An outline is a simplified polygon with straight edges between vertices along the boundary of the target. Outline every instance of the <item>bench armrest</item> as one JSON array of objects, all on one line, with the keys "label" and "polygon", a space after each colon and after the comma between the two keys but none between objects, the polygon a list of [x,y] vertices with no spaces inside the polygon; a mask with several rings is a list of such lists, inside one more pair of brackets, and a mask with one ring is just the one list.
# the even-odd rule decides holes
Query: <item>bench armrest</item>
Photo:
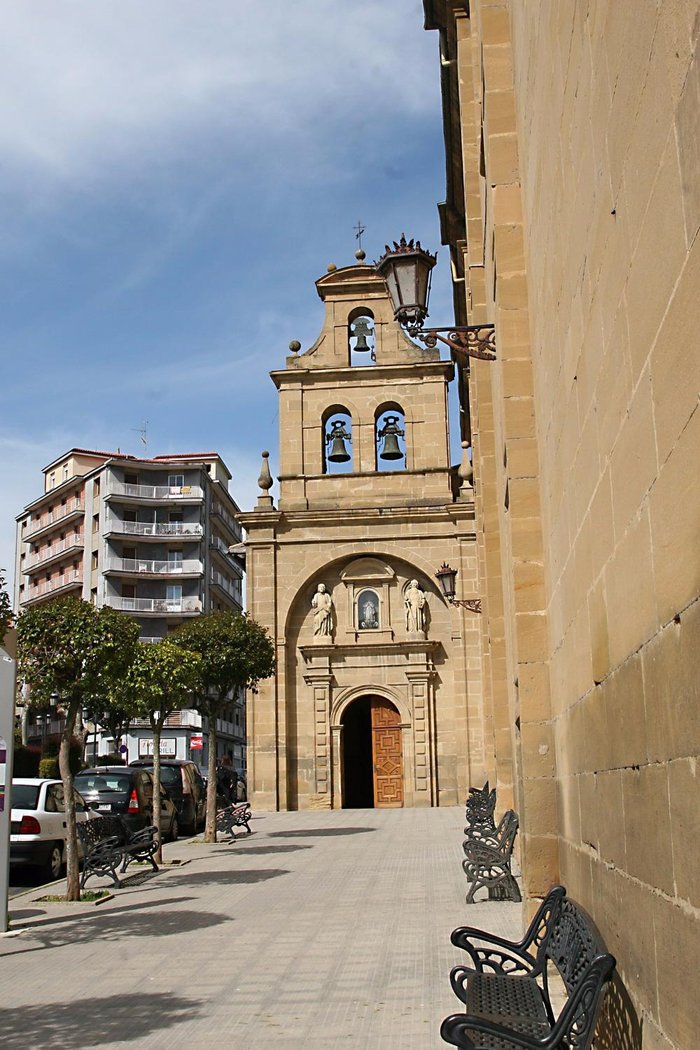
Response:
[{"label": "bench armrest", "polygon": [[569,995],[552,1029],[551,1046],[577,1045],[572,1039],[577,1040],[579,1046],[585,1047],[589,1045],[586,1040],[593,1035],[607,985],[617,964],[613,955],[606,953],[597,956],[590,964],[586,972]]},{"label": "bench armrest", "polygon": [[133,833],[127,844],[130,847],[137,845],[148,845],[158,834],[158,830],[156,826],[153,825],[139,830]]},{"label": "bench armrest", "polygon": [[508,1045],[529,1050],[541,1050],[554,1044],[526,1034],[517,1032],[510,1028],[478,1017],[466,1014],[453,1014],[444,1019],[441,1025],[440,1034],[444,1041],[466,1050],[479,1050],[484,1044],[478,1037],[483,1034],[489,1037],[489,1045],[493,1045],[494,1037],[504,1041]]}]

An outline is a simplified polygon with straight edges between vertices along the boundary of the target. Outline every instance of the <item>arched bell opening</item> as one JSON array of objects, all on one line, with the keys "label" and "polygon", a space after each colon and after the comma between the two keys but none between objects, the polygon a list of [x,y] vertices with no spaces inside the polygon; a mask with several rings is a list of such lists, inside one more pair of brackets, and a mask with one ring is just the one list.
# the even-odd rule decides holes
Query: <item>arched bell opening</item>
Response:
[{"label": "arched bell opening", "polygon": [[348,317],[348,342],[349,364],[352,367],[373,365],[376,361],[376,343],[373,312],[365,307],[361,307],[351,311]]},{"label": "arched bell opening", "polygon": [[385,697],[367,695],[356,698],[346,709],[341,719],[342,731],[342,756],[343,808],[401,808],[404,803],[402,739],[401,719],[398,709]]},{"label": "arched bell opening", "polygon": [[405,415],[398,404],[392,403],[381,406],[375,414],[375,431],[376,471],[404,471],[407,465]]},{"label": "arched bell opening", "polygon": [[343,474],[352,472],[353,464],[352,417],[344,406],[334,406],[324,411],[321,428],[323,448],[322,453],[323,470],[324,474]]}]

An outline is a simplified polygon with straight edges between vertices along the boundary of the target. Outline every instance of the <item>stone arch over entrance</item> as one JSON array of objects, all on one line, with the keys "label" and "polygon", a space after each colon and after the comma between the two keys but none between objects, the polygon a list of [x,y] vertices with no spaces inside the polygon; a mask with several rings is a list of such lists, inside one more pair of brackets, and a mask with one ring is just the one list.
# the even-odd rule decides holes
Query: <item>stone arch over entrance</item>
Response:
[{"label": "stone arch over entrance", "polygon": [[342,808],[402,808],[405,802],[404,781],[404,764],[401,716],[397,706],[385,697],[375,693],[367,692],[357,696],[345,705],[341,718],[339,735]]}]

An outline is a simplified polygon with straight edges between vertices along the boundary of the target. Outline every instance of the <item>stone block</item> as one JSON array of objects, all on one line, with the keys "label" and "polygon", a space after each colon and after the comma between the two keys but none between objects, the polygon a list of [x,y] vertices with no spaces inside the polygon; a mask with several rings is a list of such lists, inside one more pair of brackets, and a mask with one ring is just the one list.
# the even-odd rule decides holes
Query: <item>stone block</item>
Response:
[{"label": "stone block", "polygon": [[655,579],[651,550],[651,534],[648,514],[644,513],[628,527],[605,570],[605,585],[607,601],[611,662],[613,666],[619,664],[654,633],[657,623]]},{"label": "stone block", "polygon": [[559,844],[556,836],[538,835],[529,832],[523,836],[522,848],[523,866],[522,874],[524,894],[529,897],[544,897],[551,887],[559,881],[560,874],[559,859]]},{"label": "stone block", "polygon": [[592,588],[588,595],[588,612],[590,628],[590,639],[591,673],[595,683],[601,682],[610,671],[610,659],[607,612],[604,587],[601,580],[597,585]]},{"label": "stone block", "polygon": [[663,466],[650,498],[654,566],[660,622],[666,623],[700,593],[700,547],[698,527],[700,520],[700,472],[697,467],[700,444],[700,411],[696,410],[669,458]]},{"label": "stone block", "polygon": [[653,915],[656,957],[660,962],[658,969],[658,990],[659,1000],[658,1017],[661,1028],[677,1049],[693,1047],[700,1025],[700,996],[692,992],[696,985],[690,975],[696,973],[692,964],[700,938],[700,918],[657,895],[653,901]]},{"label": "stone block", "polygon": [[700,868],[698,864],[697,845],[700,840],[700,775],[697,758],[677,760],[669,764],[668,770],[670,801],[670,816],[676,895],[696,908],[700,907]]},{"label": "stone block", "polygon": [[629,768],[621,771],[624,803],[627,869],[629,874],[650,886],[660,889],[669,896],[674,894],[671,833],[669,819],[668,769],[664,766],[644,766],[639,769]]},{"label": "stone block", "polygon": [[700,224],[700,189],[697,184],[697,160],[700,149],[700,61],[696,52],[687,74],[676,112],[675,128],[682,183],[682,198],[687,244],[692,244]]},{"label": "stone block", "polygon": [[528,778],[554,777],[555,772],[555,756],[553,732],[552,725],[548,723],[521,723],[521,756],[523,775]]},{"label": "stone block", "polygon": [[547,659],[548,653],[547,617],[543,613],[515,612],[515,627],[518,661],[522,663],[541,662]]},{"label": "stone block", "polygon": [[636,515],[658,472],[652,404],[650,373],[647,369],[642,375],[627,414],[623,422],[611,456],[610,466],[615,530],[617,535],[622,535],[629,521]]},{"label": "stone block", "polygon": [[645,698],[646,707],[650,716],[647,723],[648,757],[650,762],[662,762],[670,758],[700,755],[700,681],[697,655],[700,650],[700,602],[696,602],[682,614],[678,623],[672,622],[657,634],[642,651]]},{"label": "stone block", "polygon": [[609,762],[612,767],[621,767],[645,764],[647,754],[647,738],[646,734],[647,714],[644,694],[641,656],[637,653],[626,660],[606,680],[601,688],[606,708],[606,716],[609,728]]}]

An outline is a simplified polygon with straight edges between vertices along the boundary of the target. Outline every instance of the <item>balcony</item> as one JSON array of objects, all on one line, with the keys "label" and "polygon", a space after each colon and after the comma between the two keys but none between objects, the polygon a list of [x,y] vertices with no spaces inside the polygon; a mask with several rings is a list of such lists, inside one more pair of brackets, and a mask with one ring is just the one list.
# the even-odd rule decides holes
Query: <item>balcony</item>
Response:
[{"label": "balcony", "polygon": [[83,550],[84,539],[82,535],[64,540],[41,550],[31,557],[26,567],[21,571],[28,575],[41,571],[50,564],[74,552]]},{"label": "balcony", "polygon": [[154,503],[195,503],[201,501],[205,495],[203,489],[197,485],[169,486],[152,486],[136,484],[127,484],[117,482],[111,486],[105,497],[108,501],[114,499],[120,502],[131,503],[149,502]]},{"label": "balcony", "polygon": [[72,520],[76,520],[84,515],[84,505],[80,499],[73,499],[49,514],[44,514],[35,521],[29,522],[22,535],[22,541],[39,538],[60,524],[66,524]]},{"label": "balcony", "polygon": [[134,575],[145,577],[159,577],[166,576],[185,577],[190,576],[195,577],[201,575],[203,571],[203,562],[193,559],[184,559],[180,561],[110,558],[105,569],[105,574]]},{"label": "balcony", "polygon": [[123,521],[116,518],[109,518],[105,525],[104,535],[118,535],[137,536],[145,539],[166,540],[180,540],[185,539],[191,541],[199,540],[203,535],[203,527],[200,523],[164,522],[160,523]]},{"label": "balcony", "polygon": [[27,597],[21,600],[22,606],[27,606],[34,603],[51,598],[78,588],[82,589],[83,581],[82,571],[74,570],[49,581],[43,581],[29,588]]},{"label": "balcony", "polygon": [[230,552],[228,544],[223,541],[220,537],[214,535],[209,537],[209,548],[224,558],[229,570],[235,574],[237,578],[242,579],[242,572],[240,567],[233,556]]},{"label": "balcony", "polygon": [[219,588],[233,601],[240,606],[241,598],[240,585],[235,584],[220,573],[216,571],[212,571],[210,577],[211,585]]},{"label": "balcony", "polygon": [[241,538],[241,534],[240,527],[233,517],[225,510],[221,504],[213,503],[211,509],[211,516],[219,521],[231,533],[234,538],[234,542],[240,542]]},{"label": "balcony", "polygon": [[136,598],[117,596],[108,596],[105,603],[115,609],[140,615],[168,616],[198,615],[202,610],[202,604],[200,598],[190,597],[185,597],[178,599],[154,598]]}]

